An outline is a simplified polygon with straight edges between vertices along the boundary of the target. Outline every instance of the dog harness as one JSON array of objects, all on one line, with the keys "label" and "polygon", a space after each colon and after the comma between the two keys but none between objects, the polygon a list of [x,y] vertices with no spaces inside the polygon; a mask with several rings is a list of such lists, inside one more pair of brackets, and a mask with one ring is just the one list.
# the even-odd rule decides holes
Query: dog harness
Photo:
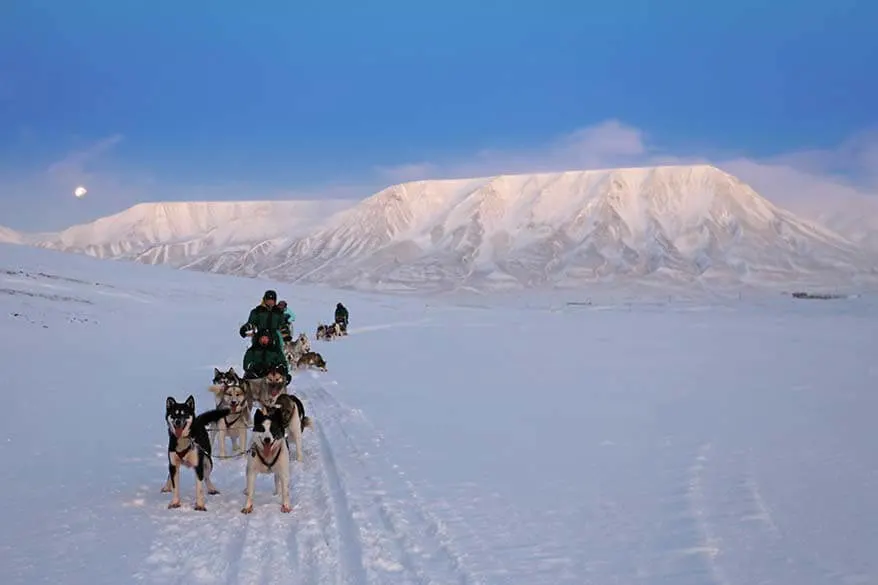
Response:
[{"label": "dog harness", "polygon": [[270,464],[262,457],[258,449],[252,446],[251,451],[251,456],[256,455],[262,463],[268,470],[271,470],[275,464],[276,464],[281,453],[280,448],[274,458]]},{"label": "dog harness", "polygon": [[176,450],[174,451],[180,460],[181,464],[186,467],[190,466],[188,462],[185,458],[188,453],[192,450],[194,442],[190,440],[188,446],[184,450],[180,451]]},{"label": "dog harness", "polygon": [[223,418],[224,421],[227,426],[227,427],[231,427],[240,420],[243,415],[243,413],[239,413],[235,419],[231,422],[228,421],[228,415],[224,417]]}]

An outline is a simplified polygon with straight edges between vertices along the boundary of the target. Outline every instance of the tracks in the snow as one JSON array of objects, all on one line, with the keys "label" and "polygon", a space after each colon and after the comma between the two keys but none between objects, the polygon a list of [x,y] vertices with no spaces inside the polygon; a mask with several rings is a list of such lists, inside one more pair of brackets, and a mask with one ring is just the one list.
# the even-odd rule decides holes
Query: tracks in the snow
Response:
[{"label": "tracks in the snow", "polygon": [[304,401],[315,426],[304,434],[304,463],[292,461],[292,514],[281,514],[271,475],[259,477],[253,514],[242,515],[245,459],[219,461],[213,477],[223,494],[208,498],[206,513],[190,510],[195,481],[191,470],[183,474],[183,509],[165,510],[167,494],[148,496],[158,532],[141,572],[136,576],[139,582],[167,585],[177,583],[263,585],[332,583],[342,585],[437,585],[442,584],[469,585],[476,582],[463,565],[441,523],[427,512],[411,485],[381,451],[379,434],[361,417],[345,407],[325,388],[316,374],[309,380],[303,375],[293,389]]},{"label": "tracks in the snow", "polygon": [[327,455],[326,468],[343,499],[337,507],[346,517],[343,523],[351,542],[358,542],[365,583],[436,584],[442,583],[466,585],[475,582],[453,549],[441,523],[430,515],[418,501],[417,494],[386,457],[382,456],[377,434],[360,416],[345,408],[322,386],[318,385],[308,391],[315,412],[324,413],[324,420],[317,426],[322,451]]}]

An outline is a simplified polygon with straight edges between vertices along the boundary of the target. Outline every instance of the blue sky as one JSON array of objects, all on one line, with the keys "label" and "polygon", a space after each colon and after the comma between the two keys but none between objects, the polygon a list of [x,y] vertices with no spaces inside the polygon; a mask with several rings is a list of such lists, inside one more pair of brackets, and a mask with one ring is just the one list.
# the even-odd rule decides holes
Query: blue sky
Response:
[{"label": "blue sky", "polygon": [[[698,157],[783,162],[814,173],[841,169],[856,180],[860,162],[872,161],[874,129],[878,126],[878,34],[878,2],[845,0],[740,0],[733,2],[618,0],[613,2],[486,0],[420,2],[391,0],[239,2],[9,0],[0,6],[0,224],[20,229],[53,229],[119,210],[141,200],[364,196],[388,183],[411,178],[608,165],[666,158]],[[91,192],[82,202],[69,196],[76,183],[87,181]],[[859,162],[839,160],[839,152],[852,152]]]}]

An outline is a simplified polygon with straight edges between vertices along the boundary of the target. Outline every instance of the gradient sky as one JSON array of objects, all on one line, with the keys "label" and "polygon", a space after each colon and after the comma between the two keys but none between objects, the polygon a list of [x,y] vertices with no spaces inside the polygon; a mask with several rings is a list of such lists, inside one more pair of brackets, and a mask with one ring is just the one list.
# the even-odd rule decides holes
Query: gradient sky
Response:
[{"label": "gradient sky", "polygon": [[[863,0],[742,0],[718,2],[678,0],[552,1],[484,0],[417,2],[410,0],[226,1],[6,0],[0,4],[0,224],[20,229],[52,229],[121,209],[140,200],[200,198],[272,198],[284,195],[362,196],[390,182],[480,157],[485,151],[517,153],[515,170],[527,169],[527,154],[548,151],[583,129],[612,127],[593,140],[624,141],[626,129],[673,155],[765,158],[806,151],[829,152],[859,133],[878,126],[878,2]],[[69,196],[78,180],[91,180],[87,202]],[[587,157],[569,161],[601,163],[611,158]]]}]

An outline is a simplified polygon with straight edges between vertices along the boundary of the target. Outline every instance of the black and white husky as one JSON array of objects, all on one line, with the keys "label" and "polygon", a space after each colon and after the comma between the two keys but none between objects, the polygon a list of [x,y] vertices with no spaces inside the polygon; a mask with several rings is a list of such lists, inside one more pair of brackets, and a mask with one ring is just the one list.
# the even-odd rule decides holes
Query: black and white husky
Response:
[{"label": "black and white husky", "polygon": [[248,455],[246,470],[246,501],[241,513],[248,514],[252,512],[256,478],[258,474],[274,474],[275,484],[274,495],[281,495],[281,513],[287,513],[291,511],[289,488],[290,482],[290,455],[286,437],[286,432],[289,423],[282,408],[272,407],[266,415],[261,408],[255,411],[254,424]]},{"label": "black and white husky", "polygon": [[211,457],[211,443],[206,426],[229,414],[230,410],[222,408],[207,411],[199,415],[195,415],[195,398],[191,395],[182,403],[178,403],[172,396],[166,398],[166,420],[168,432],[168,453],[169,475],[168,482],[162,491],[173,491],[173,496],[168,508],[180,508],[180,474],[181,466],[194,468],[196,479],[196,497],[195,510],[205,511],[204,487],[206,486],[209,494],[214,495],[220,493],[209,479],[213,463]]}]

